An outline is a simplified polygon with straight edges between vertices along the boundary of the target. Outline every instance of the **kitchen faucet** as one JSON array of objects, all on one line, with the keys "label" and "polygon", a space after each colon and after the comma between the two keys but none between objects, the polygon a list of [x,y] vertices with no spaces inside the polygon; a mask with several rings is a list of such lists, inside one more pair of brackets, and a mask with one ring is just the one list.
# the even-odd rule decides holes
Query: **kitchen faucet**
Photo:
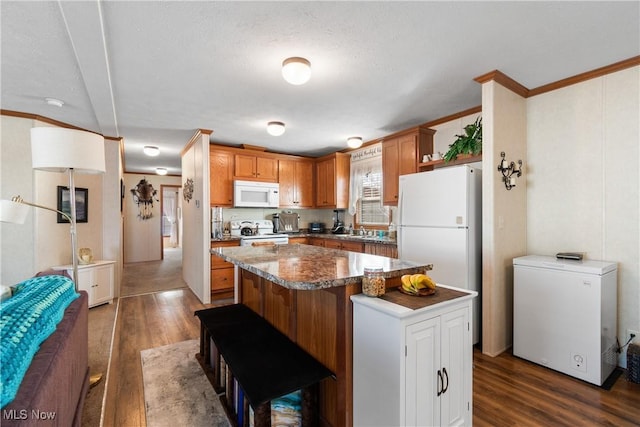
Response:
[{"label": "kitchen faucet", "polygon": [[366,235],[366,231],[363,225],[360,226],[359,234],[362,235]]}]

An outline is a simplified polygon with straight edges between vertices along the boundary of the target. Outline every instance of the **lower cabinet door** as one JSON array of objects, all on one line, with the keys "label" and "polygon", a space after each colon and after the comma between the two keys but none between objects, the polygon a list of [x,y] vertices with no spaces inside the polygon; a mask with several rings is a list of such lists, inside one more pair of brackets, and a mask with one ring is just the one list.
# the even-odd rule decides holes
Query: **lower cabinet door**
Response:
[{"label": "lower cabinet door", "polygon": [[98,304],[106,302],[110,302],[113,298],[114,268],[113,264],[108,265],[93,267],[92,300],[91,304]]},{"label": "lower cabinet door", "polygon": [[221,269],[215,269],[211,270],[211,292],[222,291],[233,290],[234,286],[234,268],[223,268]]},{"label": "lower cabinet door", "polygon": [[[78,289],[88,292],[88,305],[91,306],[95,303],[94,297],[93,286],[93,274],[91,269],[78,269],[78,277],[77,281]],[[73,278],[73,270],[68,270],[67,273]]]},{"label": "lower cabinet door", "polygon": [[471,382],[472,375],[468,367],[472,365],[472,349],[470,343],[469,319],[468,308],[452,311],[441,316],[441,368],[443,372],[445,383],[445,391],[440,395],[441,415],[440,426],[460,426],[471,425],[469,405],[472,397],[467,393],[472,387]]},{"label": "lower cabinet door", "polygon": [[439,346],[440,340],[440,318],[437,317],[406,326],[406,359],[405,382],[405,426],[435,426],[440,425],[440,408],[439,393],[442,389],[442,376]]}]

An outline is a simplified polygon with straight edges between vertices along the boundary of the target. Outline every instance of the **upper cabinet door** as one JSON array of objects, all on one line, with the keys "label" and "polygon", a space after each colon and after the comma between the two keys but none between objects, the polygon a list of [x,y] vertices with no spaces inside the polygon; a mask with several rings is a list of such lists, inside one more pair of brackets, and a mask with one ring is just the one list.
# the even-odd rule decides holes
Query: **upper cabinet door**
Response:
[{"label": "upper cabinet door", "polygon": [[234,159],[232,154],[224,151],[212,151],[210,154],[210,202],[211,206],[222,206],[229,207],[233,206],[233,181]]},{"label": "upper cabinet door", "polygon": [[261,180],[274,181],[278,181],[278,160],[274,158],[270,158],[257,156],[256,159],[256,178]]},{"label": "upper cabinet door", "polygon": [[383,205],[397,205],[399,192],[398,189],[399,165],[398,138],[384,141],[382,154],[383,174]]},{"label": "upper cabinet door", "polygon": [[303,208],[313,207],[313,162],[284,159],[280,159],[278,163],[278,173],[280,188],[280,207],[295,208]]},{"label": "upper cabinet door", "polygon": [[389,137],[383,143],[383,205],[397,205],[399,194],[398,180],[400,175],[412,174],[418,172],[418,158],[423,153],[427,154],[432,152],[433,148],[433,136],[435,132],[431,129],[421,127],[417,127],[405,132],[399,133]]},{"label": "upper cabinet door", "polygon": [[261,180],[259,181],[278,182],[278,159],[271,157],[264,157],[253,154],[235,154],[235,162],[234,177],[238,179]]},{"label": "upper cabinet door", "polygon": [[337,152],[316,160],[316,207],[323,208],[327,208],[344,209],[348,207],[350,170],[350,155],[343,153]]}]

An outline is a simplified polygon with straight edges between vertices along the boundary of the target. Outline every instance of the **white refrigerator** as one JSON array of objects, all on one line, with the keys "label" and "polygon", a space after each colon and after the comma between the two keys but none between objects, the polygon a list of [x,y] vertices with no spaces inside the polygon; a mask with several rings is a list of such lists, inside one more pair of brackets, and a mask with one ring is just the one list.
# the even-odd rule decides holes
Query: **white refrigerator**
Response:
[{"label": "white refrigerator", "polygon": [[[482,280],[481,240],[482,232],[482,206],[481,187],[482,170],[465,165],[437,169],[432,171],[399,176],[398,229],[398,254],[400,259],[433,264],[433,270],[428,273],[436,282],[456,287],[480,292]],[[473,342],[478,344],[480,324],[480,297],[476,297],[473,304],[474,320]]]}]

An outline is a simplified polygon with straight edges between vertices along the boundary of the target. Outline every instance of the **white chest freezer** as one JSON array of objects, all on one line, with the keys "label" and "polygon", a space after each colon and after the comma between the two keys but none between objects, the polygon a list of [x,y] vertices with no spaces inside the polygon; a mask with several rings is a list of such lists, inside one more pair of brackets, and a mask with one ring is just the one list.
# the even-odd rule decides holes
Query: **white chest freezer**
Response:
[{"label": "white chest freezer", "polygon": [[594,384],[601,385],[616,367],[617,297],[617,263],[587,260],[580,261],[558,260],[554,257],[531,255],[514,259],[514,324],[513,351],[514,355]]}]

